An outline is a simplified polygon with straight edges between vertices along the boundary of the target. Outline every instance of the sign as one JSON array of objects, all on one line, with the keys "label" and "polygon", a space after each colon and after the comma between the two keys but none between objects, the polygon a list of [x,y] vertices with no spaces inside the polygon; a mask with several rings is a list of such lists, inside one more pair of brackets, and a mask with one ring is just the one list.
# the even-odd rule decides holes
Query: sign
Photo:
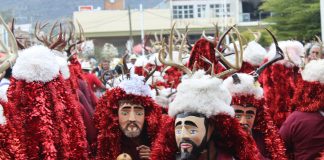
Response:
[{"label": "sign", "polygon": [[86,5],[84,6],[79,6],[79,11],[92,11],[93,10],[93,6],[91,5]]}]

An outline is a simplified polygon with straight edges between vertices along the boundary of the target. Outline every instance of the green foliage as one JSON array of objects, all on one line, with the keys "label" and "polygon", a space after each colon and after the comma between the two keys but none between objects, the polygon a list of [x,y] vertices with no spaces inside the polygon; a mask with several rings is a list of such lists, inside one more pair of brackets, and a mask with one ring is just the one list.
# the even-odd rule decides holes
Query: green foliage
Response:
[{"label": "green foliage", "polygon": [[276,30],[280,40],[294,39],[299,40],[306,40],[313,39],[315,34],[319,36],[321,31],[320,22],[320,0],[266,0],[259,9],[268,12],[272,12],[272,16],[264,20],[267,22],[273,23],[272,27]]},{"label": "green foliage", "polygon": [[[259,31],[261,32],[261,36],[258,42],[261,46],[265,47],[269,47],[273,41],[271,37],[268,32],[264,29],[256,30],[255,29],[252,31]],[[255,38],[251,32],[247,30],[246,30],[242,32],[241,33],[242,38],[243,36],[244,43],[251,42],[249,41],[255,40]],[[276,34],[276,32],[274,32],[269,28],[272,32],[274,34]]]}]

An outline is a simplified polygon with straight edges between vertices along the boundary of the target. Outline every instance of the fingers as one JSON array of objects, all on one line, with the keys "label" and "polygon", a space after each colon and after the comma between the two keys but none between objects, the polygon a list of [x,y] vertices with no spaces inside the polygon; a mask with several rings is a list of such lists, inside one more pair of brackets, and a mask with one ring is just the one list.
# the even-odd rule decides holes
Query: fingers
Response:
[{"label": "fingers", "polygon": [[151,151],[149,147],[144,145],[142,145],[136,148],[139,152],[139,155],[141,159],[151,160],[150,159],[150,153]]}]

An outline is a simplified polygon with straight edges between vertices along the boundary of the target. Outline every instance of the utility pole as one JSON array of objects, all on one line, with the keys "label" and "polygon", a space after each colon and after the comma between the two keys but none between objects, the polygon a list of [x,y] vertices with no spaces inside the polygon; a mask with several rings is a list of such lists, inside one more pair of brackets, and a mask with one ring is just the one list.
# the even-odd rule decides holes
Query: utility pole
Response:
[{"label": "utility pole", "polygon": [[128,48],[130,53],[132,54],[133,45],[133,41],[132,28],[132,24],[131,15],[130,6],[128,6],[128,10],[129,24],[129,29],[130,31],[129,35],[129,39],[127,43],[127,44],[129,48]]},{"label": "utility pole", "polygon": [[321,38],[323,42],[324,36],[324,0],[320,0],[320,6],[321,20]]},{"label": "utility pole", "polygon": [[142,2],[139,7],[140,7],[141,22],[141,34],[142,48],[142,56],[146,55],[145,54],[145,51],[144,46],[145,48],[145,44],[144,40],[145,42],[144,37],[144,18],[143,7]]}]

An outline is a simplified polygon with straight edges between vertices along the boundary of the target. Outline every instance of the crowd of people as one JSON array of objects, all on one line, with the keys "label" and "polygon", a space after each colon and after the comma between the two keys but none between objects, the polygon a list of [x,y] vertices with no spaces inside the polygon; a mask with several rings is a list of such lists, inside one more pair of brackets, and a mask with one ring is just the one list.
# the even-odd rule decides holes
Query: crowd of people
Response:
[{"label": "crowd of people", "polygon": [[[19,160],[34,159],[76,159],[139,160],[143,159],[160,160],[230,160],[234,159],[245,160],[284,160],[288,159],[303,160],[324,160],[324,59],[323,45],[319,42],[311,42],[305,45],[296,40],[280,41],[267,29],[273,40],[272,45],[266,49],[255,40],[243,44],[242,38],[237,28],[231,26],[223,35],[212,38],[204,35],[192,45],[187,42],[188,30],[177,37],[172,27],[167,43],[162,40],[153,44],[153,50],[145,55],[125,54],[117,65],[112,67],[109,60],[101,59],[98,67],[93,66],[88,60],[80,60],[76,47],[82,43],[82,35],[77,40],[72,37],[66,39],[61,28],[56,37],[48,33],[41,36],[35,31],[39,44],[28,46],[21,45],[11,33],[10,37],[14,47],[4,49],[5,53],[0,56],[5,58],[0,67],[2,74],[0,85],[0,159],[15,159]],[[231,44],[225,44],[224,40],[226,36],[234,37]]]}]

